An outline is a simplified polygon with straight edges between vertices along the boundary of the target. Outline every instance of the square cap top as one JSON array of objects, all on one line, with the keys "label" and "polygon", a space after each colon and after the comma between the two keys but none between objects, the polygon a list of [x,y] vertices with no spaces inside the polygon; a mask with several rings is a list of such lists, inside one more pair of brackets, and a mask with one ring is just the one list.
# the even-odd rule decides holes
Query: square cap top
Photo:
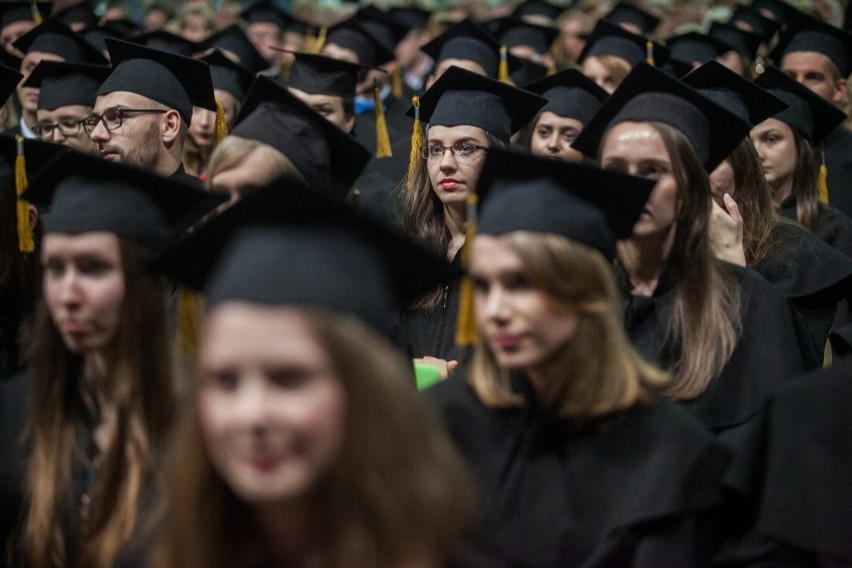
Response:
[{"label": "square cap top", "polygon": [[375,68],[356,64],[320,55],[297,52],[292,52],[295,58],[290,70],[288,86],[310,94],[317,94],[349,98],[354,98],[356,94],[356,86],[369,70]]},{"label": "square cap top", "polygon": [[44,109],[51,110],[66,106],[75,105],[94,106],[98,90],[103,81],[109,76],[112,69],[108,66],[61,62],[42,60],[35,68],[25,82],[24,86],[39,88],[38,109]]},{"label": "square cap top", "polygon": [[499,21],[496,34],[501,44],[505,45],[509,48],[520,46],[526,46],[531,48],[540,55],[547,54],[560,31],[553,27],[530,23],[520,17],[510,16]]},{"label": "square cap top", "polygon": [[125,91],[138,94],[151,99],[179,112],[184,122],[189,125],[191,121],[193,105],[215,111],[216,107],[209,67],[202,61],[108,37],[106,41],[113,67],[112,73],[104,82],[98,91],[98,95],[119,91]]},{"label": "square cap top", "polygon": [[763,16],[755,9],[750,6],[738,4],[730,18],[728,23],[755,34],[759,36],[765,41],[771,39],[779,29],[779,25],[778,21],[767,18]]},{"label": "square cap top", "polygon": [[555,21],[558,17],[566,8],[555,5],[545,0],[524,0],[512,10],[512,15],[518,18],[535,18],[535,21]]},{"label": "square cap top", "polygon": [[51,2],[33,2],[28,0],[18,1],[0,1],[0,29],[12,23],[19,22],[34,22],[34,11],[38,12],[43,20],[47,19],[50,12]]},{"label": "square cap top", "polygon": [[75,24],[82,24],[82,29],[90,29],[98,26],[100,18],[95,14],[94,10],[87,1],[83,1],[66,7],[59,11],[54,13],[53,16],[66,25],[71,27]]},{"label": "square cap top", "polygon": [[767,66],[766,71],[756,80],[757,84],[785,102],[788,108],[772,116],[785,123],[805,137],[813,146],[821,143],[825,137],[845,120],[846,115],[833,104],[796,81],[780,70],[771,66]]},{"label": "square cap top", "polygon": [[135,35],[127,39],[129,42],[150,48],[187,57],[191,57],[200,50],[199,44],[189,40],[179,35],[163,30],[157,30],[149,32]]},{"label": "square cap top", "polygon": [[367,26],[357,15],[328,29],[326,45],[333,44],[352,51],[357,55],[359,64],[370,66],[379,66],[394,59],[394,43],[390,37],[377,35],[377,26]]},{"label": "square cap top", "polygon": [[524,86],[525,90],[544,96],[549,101],[539,112],[549,111],[561,116],[575,119],[585,125],[599,109],[608,96],[608,93],[576,69],[568,69]]},{"label": "square cap top", "polygon": [[688,64],[704,64],[729,51],[730,47],[717,39],[696,31],[692,31],[666,39],[666,45],[670,51],[670,58]]},{"label": "square cap top", "polygon": [[241,103],[246,96],[255,78],[254,74],[240,64],[233,61],[217,48],[199,59],[208,65],[214,90],[221,90],[230,93]]},{"label": "square cap top", "polygon": [[177,235],[226,200],[225,196],[198,189],[173,179],[160,176],[148,171],[69,150],[50,161],[35,178],[23,195],[25,200],[50,205],[50,215],[45,217],[46,233],[78,234],[95,231],[111,232],[121,237],[131,239],[156,252]]},{"label": "square cap top", "polygon": [[324,198],[294,180],[282,178],[268,187],[253,192],[178,243],[157,264],[157,268],[181,284],[206,291],[208,304],[213,306],[231,299],[267,305],[291,305],[318,308],[356,315],[383,332],[398,315],[399,309],[433,288],[458,277],[457,273],[442,256],[427,250],[407,236],[344,205]]},{"label": "square cap top", "polygon": [[350,190],[371,157],[371,153],[352,137],[320,115],[292,94],[281,84],[265,76],[258,76],[243,104],[231,135],[260,141],[271,146],[288,157],[313,189],[342,200]]},{"label": "square cap top", "polygon": [[396,22],[396,24],[409,30],[416,29],[425,29],[432,14],[430,11],[414,6],[400,6],[389,8],[388,13],[389,17]]},{"label": "square cap top", "polygon": [[453,25],[420,49],[433,59],[436,67],[444,60],[451,59],[470,60],[481,66],[489,78],[496,79],[498,75],[500,45],[494,37],[468,18]]},{"label": "square cap top", "polygon": [[74,32],[54,16],[31,30],[17,39],[13,45],[23,53],[38,52],[50,53],[62,57],[65,61],[96,64],[104,64],[109,63],[98,50],[87,42],[81,35]]},{"label": "square cap top", "polygon": [[[622,58],[632,67],[638,63],[647,59],[648,53],[648,39],[642,36],[630,32],[618,25],[605,20],[600,20],[586,40],[586,44],[578,59],[579,64],[583,62],[587,57],[592,56],[610,55]],[[653,41],[652,46],[653,55],[656,65],[662,65],[669,57],[669,49]]]},{"label": "square cap top", "polygon": [[233,24],[213,34],[201,43],[199,51],[205,51],[212,48],[217,48],[238,58],[239,64],[255,74],[269,67],[268,63],[250,41],[243,30],[237,24]]},{"label": "square cap top", "polygon": [[14,92],[23,75],[16,69],[0,64],[0,100],[2,100],[2,104],[4,104]]},{"label": "square cap top", "polygon": [[788,23],[789,19],[800,12],[793,6],[781,0],[753,0],[750,6],[752,10],[756,10],[760,14],[767,18],[775,20],[782,26]]},{"label": "square cap top", "polygon": [[383,42],[387,48],[393,51],[396,45],[407,35],[409,28],[392,17],[390,13],[379,9],[374,5],[369,5],[360,9],[354,16],[361,24],[364,29],[372,34],[373,37]]},{"label": "square cap top", "polygon": [[825,55],[837,68],[843,77],[847,77],[852,71],[852,34],[821,21],[801,13],[797,13],[790,21],[788,27],[783,31],[778,44],[772,52],[770,56],[777,65],[781,67],[783,57],[792,52],[816,52]]},{"label": "square cap top", "polygon": [[590,157],[595,157],[608,129],[624,121],[649,122],[661,122],[679,130],[690,140],[696,153],[708,172],[713,171],[748,134],[750,125],[681,81],[645,63],[639,63],[603,105],[600,110],[575,140],[572,147]]},{"label": "square cap top", "polygon": [[[420,98],[420,119],[431,126],[450,126],[467,125],[481,128],[508,145],[510,136],[530,121],[547,103],[547,99],[538,95],[458,67],[452,66]],[[415,117],[415,110],[413,106],[405,113],[411,117]]]},{"label": "square cap top", "polygon": [[640,34],[650,35],[660,23],[660,18],[632,4],[625,2],[619,2],[611,11],[601,19],[620,25],[628,24],[638,30]]},{"label": "square cap top", "polygon": [[711,25],[708,36],[717,40],[728,47],[728,50],[735,50],[749,61],[755,57],[762,41],[760,36],[744,30],[734,25],[715,22]]},{"label": "square cap top", "polygon": [[307,25],[303,22],[295,18],[283,11],[277,8],[271,1],[264,0],[253,4],[243,10],[240,14],[240,18],[247,23],[272,23],[278,26],[282,31],[301,34],[305,34],[307,30]]}]

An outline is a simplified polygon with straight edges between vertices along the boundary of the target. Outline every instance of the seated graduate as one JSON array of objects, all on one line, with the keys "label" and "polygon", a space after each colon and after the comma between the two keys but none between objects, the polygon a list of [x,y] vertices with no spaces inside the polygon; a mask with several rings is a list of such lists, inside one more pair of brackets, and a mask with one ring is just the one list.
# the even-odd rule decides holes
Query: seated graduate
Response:
[{"label": "seated graduate", "polygon": [[653,179],[658,183],[629,238],[618,243],[617,265],[625,326],[629,336],[642,355],[672,372],[674,378],[667,394],[693,410],[706,425],[732,443],[759,411],[763,398],[771,387],[817,364],[812,347],[799,328],[787,299],[756,272],[719,261],[712,252],[708,229],[712,202],[708,175],[745,136],[749,125],[687,85],[642,62],[605,103],[574,143],[574,147],[599,159],[602,167]]},{"label": "seated graduate", "polygon": [[383,334],[398,311],[397,301],[405,301],[451,276],[450,263],[399,234],[286,178],[247,197],[192,234],[158,262],[158,268],[182,284],[205,289],[209,305],[200,350],[198,377],[173,456],[167,518],[154,566],[184,568],[290,566],[445,566],[456,555],[472,506],[472,487],[463,463],[410,382],[411,366]]},{"label": "seated graduate", "polygon": [[[643,360],[630,343],[621,324],[618,291],[611,265],[617,238],[628,237],[654,185],[651,181],[590,167],[492,150],[488,156],[479,193],[486,192],[468,258],[468,275],[476,327],[475,353],[466,373],[458,373],[427,391],[440,411],[449,432],[475,472],[486,501],[480,541],[482,552],[500,566],[702,566],[714,550],[713,520],[722,501],[721,478],[730,454],[691,414],[658,395],[668,384],[668,375]],[[460,335],[470,334],[460,317]],[[583,197],[607,208],[606,214]]]}]

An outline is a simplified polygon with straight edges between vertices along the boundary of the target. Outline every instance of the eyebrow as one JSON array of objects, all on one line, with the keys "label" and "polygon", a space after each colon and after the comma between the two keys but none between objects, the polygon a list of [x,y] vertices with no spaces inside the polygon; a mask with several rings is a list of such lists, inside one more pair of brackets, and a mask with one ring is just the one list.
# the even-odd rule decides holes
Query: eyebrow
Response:
[{"label": "eyebrow", "polygon": [[[472,137],[468,136],[457,139],[452,143],[455,144],[467,142],[471,142],[475,144],[483,144],[484,142],[479,141]],[[434,143],[436,144],[441,143],[442,145],[443,141],[439,139],[428,138],[427,143]]]}]

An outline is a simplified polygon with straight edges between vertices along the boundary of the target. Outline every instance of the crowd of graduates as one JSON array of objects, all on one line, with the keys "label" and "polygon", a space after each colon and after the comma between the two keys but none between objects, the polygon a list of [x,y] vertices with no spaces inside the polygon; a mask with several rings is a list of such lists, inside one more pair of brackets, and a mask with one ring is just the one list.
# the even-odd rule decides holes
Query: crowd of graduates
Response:
[{"label": "crowd of graduates", "polygon": [[782,0],[695,2],[455,2],[444,5],[295,3],[289,13],[269,1],[145,5],[144,19],[133,20],[120,4],[1,1],[0,18],[0,221],[0,567],[463,567],[852,566],[852,131],[847,130],[852,41],[838,0],[793,5]]}]

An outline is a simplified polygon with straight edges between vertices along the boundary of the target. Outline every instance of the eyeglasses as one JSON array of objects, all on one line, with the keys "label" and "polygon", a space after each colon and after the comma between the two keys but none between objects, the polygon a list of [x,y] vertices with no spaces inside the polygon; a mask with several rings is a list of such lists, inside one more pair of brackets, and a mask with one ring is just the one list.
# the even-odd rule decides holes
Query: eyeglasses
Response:
[{"label": "eyeglasses", "polygon": [[82,121],[83,128],[89,137],[100,121],[107,131],[112,131],[121,127],[128,113],[151,113],[160,114],[168,112],[166,109],[138,109],[116,108],[108,108],[101,116],[93,115],[88,117]]},{"label": "eyeglasses", "polygon": [[82,123],[87,119],[83,119],[61,119],[57,124],[45,123],[38,123],[30,127],[35,135],[42,139],[52,139],[57,128],[64,137],[72,137],[77,136],[80,132]]},{"label": "eyeglasses", "polygon": [[422,157],[429,161],[437,161],[442,159],[446,150],[450,150],[451,154],[456,162],[460,164],[467,164],[472,162],[483,153],[487,152],[488,148],[466,142],[460,142],[448,147],[437,144],[428,144],[423,147],[421,151]]}]

